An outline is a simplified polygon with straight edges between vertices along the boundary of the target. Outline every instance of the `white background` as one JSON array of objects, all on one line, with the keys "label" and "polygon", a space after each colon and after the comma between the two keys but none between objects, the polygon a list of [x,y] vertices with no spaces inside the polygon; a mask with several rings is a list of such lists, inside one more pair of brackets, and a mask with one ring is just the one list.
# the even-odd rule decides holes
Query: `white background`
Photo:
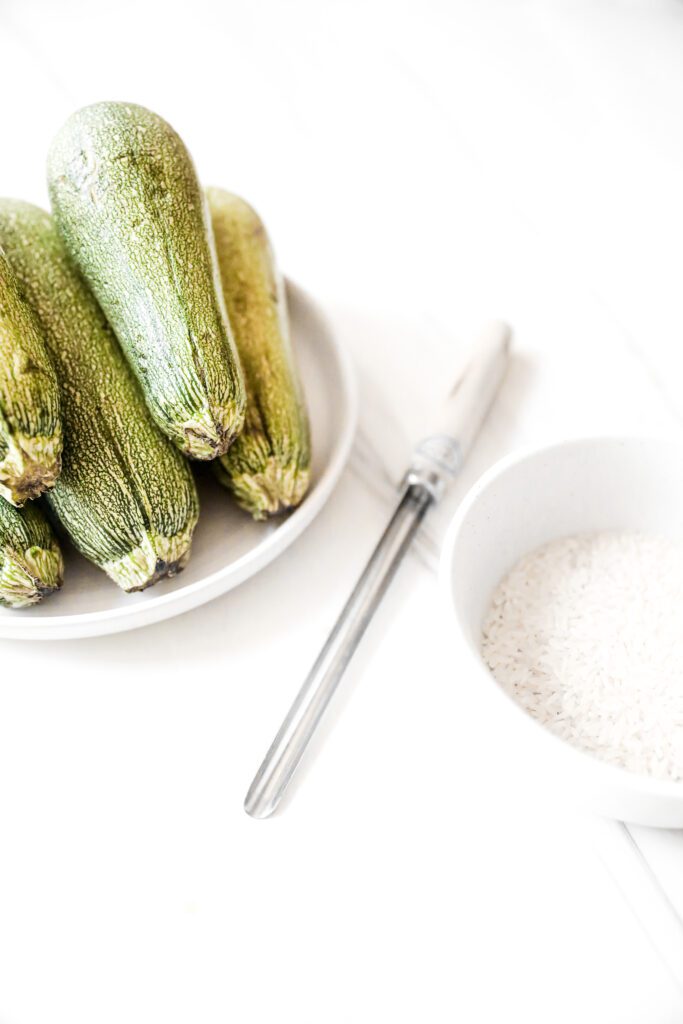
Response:
[{"label": "white background", "polygon": [[[286,272],[317,297],[354,357],[361,382],[361,428],[350,467],[322,517],[286,555],[241,589],[181,619],[119,637],[63,644],[0,644],[0,1024],[220,1024],[375,1024],[380,1021],[683,1022],[683,837],[581,818],[561,805],[540,805],[514,768],[525,755],[494,725],[476,716],[436,584],[435,566],[443,528],[467,485],[493,460],[521,444],[601,431],[682,434],[683,314],[683,4],[677,0],[460,0],[450,3],[248,2],[88,3],[4,0],[0,4],[2,119],[0,193],[46,203],[43,154],[70,110],[98,99],[130,99],[166,115],[185,138],[205,180],[243,193],[262,211]],[[507,317],[516,329],[517,356],[503,392],[457,491],[427,526],[355,660],[338,703],[282,814],[266,823],[247,819],[240,804],[251,775],[387,516],[412,436],[446,388],[474,329],[492,314]]]}]

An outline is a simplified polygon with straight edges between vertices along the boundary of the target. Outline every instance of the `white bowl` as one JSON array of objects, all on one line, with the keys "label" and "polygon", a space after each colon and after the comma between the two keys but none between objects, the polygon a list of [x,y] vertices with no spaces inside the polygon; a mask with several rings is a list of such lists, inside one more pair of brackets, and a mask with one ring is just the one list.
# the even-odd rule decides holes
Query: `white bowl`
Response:
[{"label": "white bowl", "polygon": [[[455,618],[457,637],[469,667],[467,682],[477,689],[473,705],[485,720],[486,715],[500,716],[517,740],[520,757],[531,762],[543,789],[550,783],[555,793],[566,795],[601,814],[638,824],[663,827],[683,827],[683,784],[639,775],[608,764],[571,746],[534,721],[498,684],[480,656],[481,627],[494,587],[524,554],[556,538],[580,532],[619,529],[638,530],[683,539],[683,444],[671,441],[631,438],[578,439],[506,458],[489,470],[469,492],[450,526],[443,551],[441,567],[442,581]],[[483,738],[487,727],[484,719],[480,724]]]}]

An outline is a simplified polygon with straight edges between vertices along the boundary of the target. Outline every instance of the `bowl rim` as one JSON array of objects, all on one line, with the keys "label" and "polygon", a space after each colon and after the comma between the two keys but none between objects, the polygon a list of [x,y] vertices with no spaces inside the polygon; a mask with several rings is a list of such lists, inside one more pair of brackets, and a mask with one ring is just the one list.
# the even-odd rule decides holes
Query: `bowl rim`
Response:
[{"label": "bowl rim", "polygon": [[509,694],[504,691],[486,665],[477,646],[467,634],[456,606],[452,585],[456,547],[465,523],[483,495],[496,480],[519,465],[564,448],[610,444],[654,444],[683,453],[683,440],[655,435],[634,435],[605,434],[578,436],[557,441],[523,446],[505,455],[488,468],[470,488],[450,520],[443,543],[439,564],[439,586],[455,621],[459,648],[467,654],[469,661],[487,681],[489,696],[497,694],[499,705],[512,724],[516,721],[519,734],[525,734],[539,747],[543,745],[558,763],[563,762],[565,770],[579,776],[599,777],[604,785],[640,797],[654,797],[683,801],[683,781],[661,779],[608,763],[561,738],[535,719]]}]

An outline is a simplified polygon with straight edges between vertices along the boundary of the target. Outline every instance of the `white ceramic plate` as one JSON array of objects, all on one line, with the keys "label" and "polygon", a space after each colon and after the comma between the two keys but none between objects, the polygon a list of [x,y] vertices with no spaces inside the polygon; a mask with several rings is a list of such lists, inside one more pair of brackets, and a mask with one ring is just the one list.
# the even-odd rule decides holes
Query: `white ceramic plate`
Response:
[{"label": "white ceramic plate", "polygon": [[312,301],[299,289],[288,283],[288,294],[293,341],[310,415],[313,450],[311,488],[302,505],[286,518],[258,524],[235,506],[229,494],[203,472],[198,481],[202,509],[188,567],[174,579],[166,579],[140,594],[124,594],[107,576],[72,550],[65,550],[66,566],[64,588],[35,607],[21,610],[0,609],[0,638],[54,639],[93,636],[128,630],[169,618],[200,605],[244,582],[285,550],[312,521],[324,505],[341,474],[350,452],[357,418],[357,393],[350,361]]}]

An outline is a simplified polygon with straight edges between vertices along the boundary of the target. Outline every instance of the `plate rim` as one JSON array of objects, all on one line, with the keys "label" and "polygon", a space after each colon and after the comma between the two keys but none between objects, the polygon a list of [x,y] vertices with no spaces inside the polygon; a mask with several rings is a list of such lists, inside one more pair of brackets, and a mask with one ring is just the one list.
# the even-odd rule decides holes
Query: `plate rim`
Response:
[{"label": "plate rim", "polygon": [[[257,546],[228,565],[173,592],[154,596],[148,604],[34,619],[9,617],[0,619],[0,639],[23,640],[65,640],[109,635],[133,630],[183,614],[228,592],[258,573],[294,542],[319,513],[327,502],[349,458],[357,429],[359,401],[358,382],[349,351],[330,328],[325,332],[325,342],[336,363],[339,375],[339,392],[345,412],[342,429],[335,439],[332,453],[314,487],[304,501],[278,528],[263,539]],[[328,324],[327,318],[316,302],[297,285],[297,290]]]}]

